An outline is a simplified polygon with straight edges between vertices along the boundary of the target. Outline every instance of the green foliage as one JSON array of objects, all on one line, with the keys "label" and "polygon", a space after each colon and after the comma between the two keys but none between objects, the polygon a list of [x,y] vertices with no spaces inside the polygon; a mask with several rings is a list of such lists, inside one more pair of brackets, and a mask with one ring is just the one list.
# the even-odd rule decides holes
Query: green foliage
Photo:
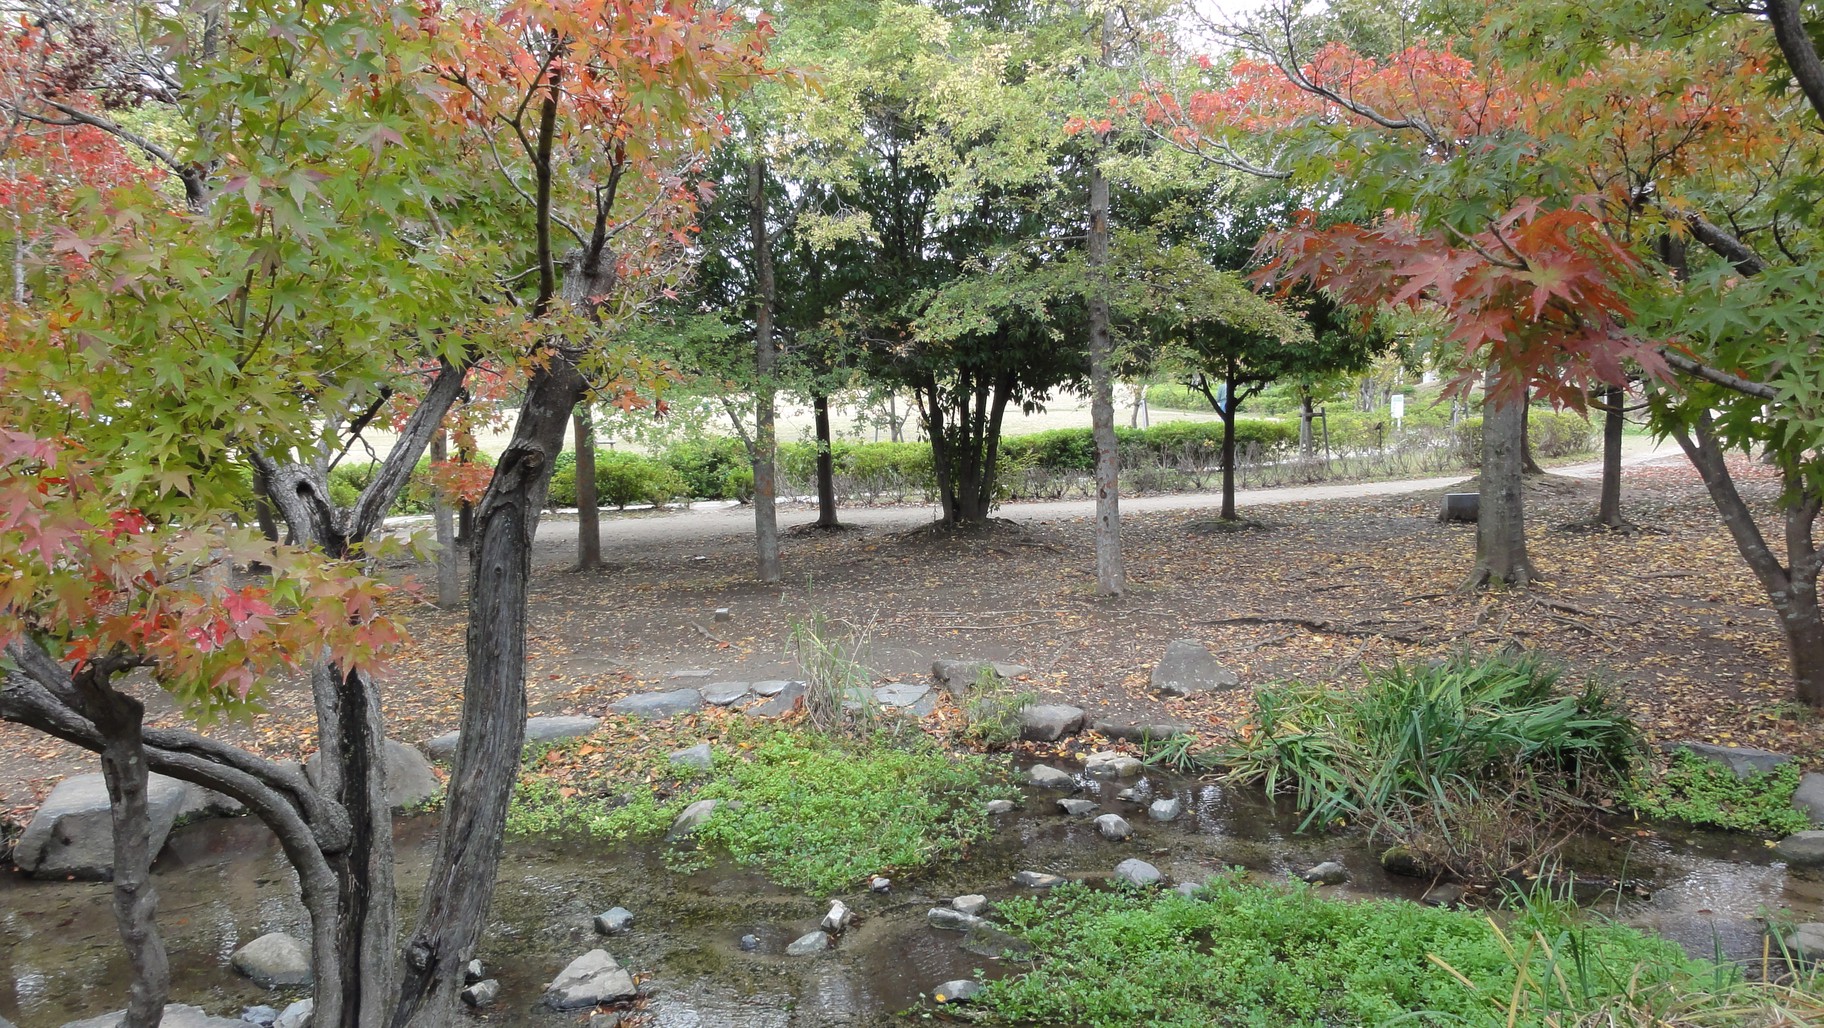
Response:
[{"label": "green foliage", "polygon": [[[595,454],[595,477],[598,502],[620,508],[637,503],[661,505],[689,492],[685,479],[669,465],[653,458],[621,451],[597,450]],[[558,460],[550,485],[548,502],[553,506],[574,506],[578,500],[574,455],[570,453],[570,461]]]},{"label": "green foliage", "polygon": [[989,983],[979,1000],[999,1023],[1078,1025],[1087,1028],[1372,1028],[1394,1024],[1488,1028],[1581,1024],[1666,1024],[1656,1016],[1601,1021],[1581,1018],[1611,1011],[1652,1015],[1689,1007],[1693,995],[1711,997],[1709,1006],[1721,1012],[1744,986],[1737,971],[1687,959],[1675,944],[1609,922],[1577,919],[1560,909],[1531,910],[1505,931],[1486,918],[1396,901],[1346,901],[1321,898],[1307,887],[1272,888],[1246,885],[1235,875],[1220,875],[1189,897],[1173,892],[1097,891],[1074,883],[1040,898],[1013,898],[996,904],[1012,931],[1037,946],[1038,960],[1024,973]]},{"label": "green foliage", "polygon": [[507,827],[517,835],[577,832],[604,838],[649,837],[665,832],[687,804],[708,798],[724,801],[673,857],[679,867],[699,866],[711,851],[725,851],[736,863],[756,867],[780,884],[824,895],[847,888],[873,873],[911,870],[953,857],[990,830],[982,805],[997,774],[985,757],[953,756],[922,734],[898,740],[881,734],[849,738],[773,725],[737,724],[728,731],[709,772],[680,773],[661,753],[619,760],[610,775],[568,795],[554,782],[532,780],[519,785]]},{"label": "green foliage", "polygon": [[750,500],[754,489],[752,463],[746,448],[738,438],[724,436],[681,441],[665,448],[659,459],[680,476],[684,484],[683,494],[694,498]]},{"label": "green foliage", "polygon": [[1639,814],[1656,819],[1671,819],[1694,825],[1780,837],[1812,828],[1809,816],[1791,804],[1801,776],[1794,762],[1783,763],[1770,772],[1756,772],[1743,779],[1726,765],[1682,749],[1662,768],[1646,769],[1631,782],[1622,799]]},{"label": "green foliage", "polygon": [[1534,861],[1590,803],[1607,799],[1627,781],[1640,750],[1638,731],[1603,685],[1591,680],[1572,693],[1558,689],[1559,672],[1534,657],[1499,654],[1477,660],[1467,654],[1434,666],[1373,670],[1357,691],[1300,683],[1259,689],[1241,739],[1212,755],[1234,781],[1261,781],[1269,791],[1293,790],[1307,826],[1356,819],[1412,851],[1421,863],[1469,877],[1497,874]]},{"label": "green foliage", "polygon": [[[1596,425],[1579,414],[1534,408],[1529,410],[1527,427],[1528,441],[1534,455],[1539,458],[1553,459],[1586,452],[1591,449],[1596,431]],[[1461,419],[1454,431],[1458,458],[1467,467],[1479,467],[1482,456],[1482,418],[1476,417]]]},{"label": "green foliage", "polygon": [[1018,740],[1022,729],[1021,715],[1024,709],[1037,701],[1039,695],[1034,691],[1012,689],[990,666],[984,665],[979,671],[975,682],[966,690],[963,705],[963,726],[958,734],[966,743],[988,750],[1003,749]]},{"label": "green foliage", "polygon": [[[331,469],[328,478],[331,499],[340,509],[346,509],[354,504],[378,472],[380,465],[374,462],[358,463],[344,462]],[[431,514],[434,496],[431,472],[431,461],[428,456],[420,458],[407,483],[390,509],[390,514],[398,516]],[[495,458],[485,453],[474,453],[468,458],[472,462],[491,467]]]}]

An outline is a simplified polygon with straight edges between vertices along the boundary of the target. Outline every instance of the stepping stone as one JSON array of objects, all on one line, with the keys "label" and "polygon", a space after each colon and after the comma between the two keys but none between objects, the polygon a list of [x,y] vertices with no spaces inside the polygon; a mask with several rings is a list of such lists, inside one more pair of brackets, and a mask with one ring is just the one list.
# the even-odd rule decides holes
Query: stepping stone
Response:
[{"label": "stepping stone", "polygon": [[723,802],[719,799],[705,799],[690,804],[681,812],[666,836],[668,842],[688,837],[694,833]]},{"label": "stepping stone", "polygon": [[1115,814],[1105,814],[1096,818],[1095,822],[1098,832],[1106,839],[1113,841],[1125,841],[1133,836],[1133,830],[1130,824],[1123,818]]},{"label": "stepping stone", "polygon": [[1034,871],[1022,871],[1015,874],[1013,879],[1015,884],[1031,888],[1052,888],[1066,881],[1062,876]]},{"label": "stepping stone", "polygon": [[1116,879],[1138,886],[1151,886],[1159,883],[1163,877],[1156,867],[1145,861],[1135,858],[1130,858],[1115,866],[1114,875]]},{"label": "stepping stone", "polygon": [[801,682],[792,682],[784,684],[781,689],[765,702],[746,708],[744,712],[750,716],[765,717],[776,717],[791,713],[796,707],[798,700],[805,694],[805,685]]},{"label": "stepping stone", "polygon": [[1084,711],[1078,707],[1060,704],[1027,705],[1020,713],[1022,739],[1033,741],[1055,741],[1080,730],[1084,722]]},{"label": "stepping stone", "polygon": [[1213,692],[1233,690],[1241,686],[1239,677],[1220,663],[1203,644],[1195,640],[1181,639],[1169,643],[1164,654],[1151,673],[1151,687],[1156,694],[1174,697],[1191,697]]},{"label": "stepping stone", "polygon": [[1175,820],[1183,814],[1185,808],[1182,800],[1176,797],[1157,799],[1148,807],[1148,815],[1155,820],[1166,822]]},{"label": "stepping stone", "polygon": [[258,937],[235,951],[230,958],[230,966],[256,984],[266,988],[309,985],[313,978],[310,947],[302,941],[287,934],[275,932]]},{"label": "stepping stone", "polygon": [[694,712],[702,708],[704,701],[702,693],[695,688],[665,692],[634,694],[610,704],[608,709],[617,714],[654,720],[659,720]]},{"label": "stepping stone", "polygon": [[970,894],[956,897],[951,902],[951,907],[959,912],[972,916],[980,916],[988,905],[988,900],[984,895],[976,894]]},{"label": "stepping stone", "polygon": [[1071,816],[1086,816],[1097,809],[1097,805],[1093,800],[1068,798],[1057,801],[1057,806],[1062,813]]},{"label": "stepping stone", "polygon": [[751,690],[755,695],[765,698],[769,698],[777,696],[790,686],[795,685],[802,687],[805,683],[801,681],[794,682],[785,680],[768,680],[753,683]]},{"label": "stepping stone", "polygon": [[1675,754],[1681,750],[1687,750],[1698,756],[1727,766],[1740,778],[1746,779],[1755,773],[1766,773],[1793,759],[1790,755],[1754,748],[1717,745],[1698,742],[1661,743],[1659,747],[1664,752]]},{"label": "stepping stone", "polygon": [[1144,767],[1143,761],[1129,755],[1110,750],[1093,753],[1085,758],[1085,772],[1095,777],[1112,778],[1125,778],[1140,774]]},{"label": "stepping stone", "polygon": [[1075,778],[1066,772],[1043,764],[1035,764],[1028,770],[1028,781],[1035,787],[1049,789],[1068,789],[1073,791],[1078,787]]},{"label": "stepping stone", "polygon": [[992,815],[999,815],[1013,812],[1016,808],[1016,804],[1012,800],[999,799],[986,802],[984,806],[985,813]]},{"label": "stepping stone", "polygon": [[1031,669],[1020,665],[982,660],[956,659],[939,659],[932,664],[932,677],[938,685],[959,698],[975,686],[984,667],[992,668],[994,677],[1002,681],[1010,680],[1031,673]]},{"label": "stepping stone", "polygon": [[1339,863],[1332,861],[1326,861],[1307,870],[1299,876],[1304,882],[1323,885],[1336,885],[1347,881],[1349,876],[1347,870]]},{"label": "stepping stone", "polygon": [[701,680],[713,677],[717,672],[713,669],[674,669],[669,671],[666,677],[670,679],[683,680]]},{"label": "stepping stone", "polygon": [[931,691],[930,685],[905,683],[893,683],[876,688],[873,693],[875,701],[885,707],[900,708],[913,706],[930,695]]},{"label": "stepping stone", "polygon": [[701,691],[704,700],[708,705],[727,707],[749,697],[752,693],[749,684],[744,682],[729,682],[704,686]]},{"label": "stepping stone", "polygon": [[975,915],[967,913],[953,907],[931,907],[928,912],[928,923],[934,928],[944,930],[967,931],[982,923],[982,919]]},{"label": "stepping stone", "polygon": [[1093,731],[1106,737],[1136,743],[1149,740],[1158,741],[1181,735],[1194,734],[1195,728],[1190,723],[1179,721],[1153,721],[1129,719],[1096,720],[1090,727]]},{"label": "stepping stone", "polygon": [[623,933],[631,929],[635,919],[633,914],[625,908],[617,906],[594,917],[594,927],[600,935],[614,935]]},{"label": "stepping stone", "polygon": [[1824,774],[1806,773],[1802,777],[1793,797],[1793,806],[1809,815],[1814,825],[1824,825]]},{"label": "stepping stone", "polygon": [[[541,716],[527,718],[523,745],[527,747],[586,735],[596,730],[600,724],[600,718],[580,716]],[[447,762],[454,756],[460,739],[459,731],[451,731],[426,740],[419,746],[423,753],[433,761]]]},{"label": "stepping stone", "polygon": [[547,986],[543,1002],[552,1009],[562,1011],[585,1009],[606,1003],[633,998],[638,993],[631,976],[605,950],[596,949],[574,960]]},{"label": "stepping stone", "polygon": [[668,760],[670,764],[681,767],[702,770],[710,770],[713,765],[713,751],[710,743],[706,742],[670,753]]},{"label": "stepping stone", "polygon": [[1803,868],[1817,868],[1824,867],[1824,830],[1812,830],[1797,833],[1782,840],[1775,846],[1775,852],[1791,866]]},{"label": "stepping stone", "polygon": [[831,945],[831,938],[828,933],[818,930],[803,935],[788,945],[785,953],[790,956],[808,956],[817,954],[827,951]]}]

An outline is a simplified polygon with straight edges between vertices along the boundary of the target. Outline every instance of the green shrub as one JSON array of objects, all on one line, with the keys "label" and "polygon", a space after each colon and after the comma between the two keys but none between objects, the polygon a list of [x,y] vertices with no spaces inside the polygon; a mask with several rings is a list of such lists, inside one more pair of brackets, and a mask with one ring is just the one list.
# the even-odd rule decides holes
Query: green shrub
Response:
[{"label": "green shrub", "polygon": [[[373,462],[344,462],[329,471],[328,482],[332,501],[343,509],[357,502],[361,493],[370,485],[380,466]],[[393,515],[421,515],[431,513],[434,496],[430,473],[431,459],[422,456],[389,512]],[[471,455],[470,461],[492,467],[495,459],[484,452]],[[574,457],[566,453],[558,456],[557,466],[562,467],[566,456]]]},{"label": "green shrub", "polygon": [[1035,946],[1035,958],[1020,973],[988,983],[977,1001],[997,1023],[1083,1026],[1087,1028],[1377,1028],[1394,1025],[1500,1028],[1587,1025],[1738,1024],[1730,1019],[1686,1020],[1674,1014],[1705,1003],[1719,1015],[1738,1002],[1748,987],[1737,969],[1687,959],[1676,944],[1598,919],[1581,920],[1561,908],[1527,913],[1504,929],[1485,917],[1388,900],[1356,901],[1323,898],[1307,887],[1252,887],[1233,875],[1219,875],[1193,895],[1125,888],[1102,891],[1070,883],[1037,898],[1016,897],[997,902],[996,911],[1013,933]]},{"label": "green shrub", "polygon": [[[595,476],[598,503],[622,508],[635,503],[661,505],[689,491],[684,479],[667,465],[651,458],[627,452],[597,450],[595,456]],[[558,461],[550,485],[548,504],[555,507],[569,507],[577,504],[577,485],[575,461],[572,454],[570,462]]]},{"label": "green shrub", "polygon": [[753,491],[751,461],[745,445],[737,438],[724,436],[675,443],[665,449],[659,459],[679,475],[684,483],[682,494],[695,498],[749,500]]},{"label": "green shrub", "polygon": [[1687,750],[1679,750],[1664,767],[1647,770],[1631,783],[1623,799],[1636,812],[1649,818],[1678,820],[1691,825],[1781,837],[1811,828],[1810,817],[1791,805],[1800,780],[1799,766],[1789,761],[1768,772],[1756,772],[1742,779],[1730,767]]},{"label": "green shrub", "polygon": [[1533,657],[1500,655],[1475,660],[1466,655],[1434,666],[1375,670],[1357,691],[1299,683],[1259,689],[1241,739],[1212,755],[1233,781],[1260,782],[1270,791],[1293,790],[1308,826],[1341,820],[1363,822],[1376,834],[1406,848],[1425,866],[1472,878],[1487,878],[1533,862],[1562,839],[1593,803],[1611,798],[1629,779],[1640,751],[1639,733],[1604,686],[1591,680],[1572,693],[1558,689],[1559,672]]},{"label": "green shrub", "polygon": [[[1528,440],[1536,459],[1555,459],[1586,452],[1592,448],[1595,427],[1579,414],[1534,408],[1528,412]],[[1455,445],[1458,459],[1465,467],[1480,468],[1482,456],[1482,418],[1476,417],[1462,419],[1455,429]]]}]

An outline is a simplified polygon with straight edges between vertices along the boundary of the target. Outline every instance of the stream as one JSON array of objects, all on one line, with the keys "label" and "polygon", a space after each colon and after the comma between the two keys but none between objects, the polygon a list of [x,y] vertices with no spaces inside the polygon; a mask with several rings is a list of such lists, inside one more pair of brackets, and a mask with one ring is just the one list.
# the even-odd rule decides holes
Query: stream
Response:
[{"label": "stream", "polygon": [[[662,842],[609,843],[580,839],[509,839],[481,958],[502,987],[498,1002],[469,1019],[480,1024],[555,1028],[584,1020],[540,1008],[542,989],[571,959],[599,945],[647,981],[654,1028],[892,1025],[933,986],[983,969],[991,977],[1009,970],[959,949],[961,934],[929,928],[925,911],[959,894],[980,892],[993,900],[1014,894],[1013,872],[1034,869],[1088,880],[1106,876],[1121,859],[1138,855],[1159,867],[1169,883],[1203,880],[1219,869],[1238,866],[1275,880],[1329,859],[1348,867],[1350,883],[1323,890],[1336,896],[1419,898],[1427,883],[1386,873],[1360,836],[1301,835],[1288,805],[1272,806],[1257,793],[1159,773],[1139,780],[1149,799],[1177,795],[1188,808],[1174,823],[1152,822],[1143,806],[1114,796],[1136,781],[1080,780],[1100,809],[1083,818],[1056,813],[1053,794],[1034,792],[963,860],[900,878],[882,895],[859,889],[840,896],[859,916],[834,950],[816,957],[786,957],[786,943],[815,928],[828,905],[726,863],[685,875],[667,869]],[[1577,839],[1565,852],[1565,862],[1582,874],[1627,878],[1651,888],[1650,897],[1600,897],[1602,912],[1676,940],[1695,955],[1759,960],[1765,912],[1816,921],[1824,907],[1824,882],[1791,876],[1760,839],[1662,826],[1648,832],[1622,825]],[[174,978],[173,998],[231,1018],[253,1004],[282,1008],[305,990],[261,990],[228,968],[236,947],[270,930],[307,936],[292,874],[269,831],[250,818],[198,822],[175,831],[154,869]],[[105,884],[41,882],[0,874],[0,1015],[25,1028],[50,1028],[124,1006],[126,972]],[[402,901],[414,906],[433,849],[438,817],[401,819],[397,826]],[[605,940],[594,933],[590,918],[615,904],[635,912],[630,933]],[[1092,817],[1103,812],[1121,813],[1136,829],[1133,840],[1113,844],[1097,836]],[[738,940],[751,932],[762,942],[757,952],[742,952]]]}]

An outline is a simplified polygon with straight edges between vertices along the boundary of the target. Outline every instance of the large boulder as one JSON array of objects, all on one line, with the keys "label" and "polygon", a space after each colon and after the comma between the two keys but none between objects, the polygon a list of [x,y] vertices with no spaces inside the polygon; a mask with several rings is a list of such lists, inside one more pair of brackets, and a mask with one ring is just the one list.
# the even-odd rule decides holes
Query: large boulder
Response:
[{"label": "large boulder", "polygon": [[1034,741],[1055,741],[1079,731],[1083,727],[1085,713],[1082,708],[1060,704],[1027,705],[1020,712],[1021,738]]},{"label": "large boulder", "polygon": [[[385,799],[390,809],[397,811],[418,807],[441,794],[443,787],[425,756],[415,748],[389,738],[385,743],[386,782]],[[313,786],[318,786],[322,759],[321,752],[312,755],[305,765],[305,774]]]},{"label": "large boulder", "polygon": [[[108,880],[112,878],[113,846],[109,796],[103,775],[96,773],[67,778],[56,786],[17,840],[12,857],[19,868],[39,879],[65,879]],[[148,779],[149,846],[155,855],[161,848],[190,796],[185,783],[154,773]]]},{"label": "large boulder", "polygon": [[[247,1021],[212,1016],[200,1008],[183,1004],[168,1004],[164,1009],[160,1028],[247,1028]],[[127,1013],[124,1009],[95,1017],[66,1023],[62,1028],[118,1028]],[[10,1027],[4,1019],[0,1019],[0,1026]]]},{"label": "large boulder", "polygon": [[643,693],[627,696],[609,705],[609,710],[615,714],[652,720],[660,720],[698,711],[704,706],[704,695],[694,687],[664,692]]},{"label": "large boulder", "polygon": [[1728,746],[1696,742],[1677,742],[1661,744],[1662,751],[1673,753],[1683,750],[1729,767],[1739,778],[1745,779],[1756,773],[1766,773],[1793,759],[1790,755],[1749,747]]},{"label": "large boulder", "polygon": [[1153,691],[1164,696],[1183,697],[1196,696],[1212,692],[1233,690],[1241,685],[1239,677],[1220,663],[1203,644],[1195,640],[1179,639],[1169,643],[1164,654],[1152,671],[1151,684]]},{"label": "large boulder", "polygon": [[246,806],[234,798],[192,783],[186,783],[186,799],[176,818],[176,823],[180,825],[215,818],[240,816],[246,813]]},{"label": "large boulder", "polygon": [[561,1011],[584,1009],[606,1003],[633,998],[638,993],[632,978],[605,950],[595,949],[574,960],[547,986],[543,1002],[550,1008]]},{"label": "large boulder", "polygon": [[258,937],[233,953],[229,961],[233,968],[257,984],[268,988],[307,985],[313,980],[310,947],[300,940],[287,934],[275,932]]}]

